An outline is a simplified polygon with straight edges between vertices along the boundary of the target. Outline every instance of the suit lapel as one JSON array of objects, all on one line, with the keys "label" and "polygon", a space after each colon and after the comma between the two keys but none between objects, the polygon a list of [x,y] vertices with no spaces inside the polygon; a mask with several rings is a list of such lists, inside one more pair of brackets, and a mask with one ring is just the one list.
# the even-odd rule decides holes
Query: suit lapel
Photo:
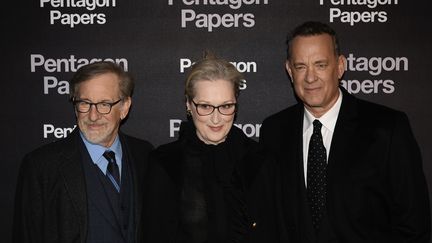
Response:
[{"label": "suit lapel", "polygon": [[80,231],[84,237],[81,238],[81,242],[84,242],[86,238],[88,217],[87,212],[87,202],[86,187],[83,168],[81,163],[82,159],[79,149],[79,133],[77,128],[69,136],[66,140],[65,147],[62,157],[62,165],[60,168],[60,172],[63,177],[65,186],[67,190],[71,200],[72,204],[74,205],[80,220]]},{"label": "suit lapel", "polygon": [[313,227],[311,219],[312,218],[307,198],[307,190],[305,182],[306,181],[304,167],[303,144],[303,132],[304,110],[304,106],[300,104],[299,109],[294,117],[296,117],[296,140],[294,141],[296,148],[296,155],[295,159],[297,166],[296,171],[300,172],[299,173],[296,180],[299,194],[300,194],[297,200],[299,204],[300,212],[296,213],[298,223],[304,231],[300,232],[301,236],[300,237],[303,242],[304,238],[307,242],[316,242],[316,237],[315,230]]},{"label": "suit lapel", "polygon": [[347,165],[346,159],[353,155],[353,151],[357,148],[356,144],[358,136],[358,129],[359,121],[358,123],[357,103],[355,98],[343,90],[343,98],[342,103],[335,128],[332,139],[332,141],[329,155],[328,166],[329,179],[331,179],[339,173],[344,173],[344,171],[338,171],[344,168],[343,167]]},{"label": "suit lapel", "polygon": [[142,176],[144,176],[147,168],[141,169],[137,169],[146,164],[146,159],[148,158],[144,158],[136,151],[140,151],[141,148],[131,149],[132,143],[131,145],[129,141],[126,136],[120,133],[119,135],[124,155],[122,156],[127,156],[128,160],[129,170],[131,177],[133,198],[134,202],[133,203],[133,212],[135,219],[135,228],[136,228],[135,232],[139,232],[140,228],[139,222],[141,222],[142,208],[143,199],[142,194],[143,189],[142,186],[143,183]]},{"label": "suit lapel", "polygon": [[[87,186],[90,192],[88,196],[89,202],[93,204],[101,214],[105,217],[106,221],[110,223],[114,230],[118,231],[120,225],[118,219],[119,216],[115,214],[115,210],[113,208],[112,202],[110,202],[109,198],[102,183],[100,179],[100,175],[98,175],[100,169],[92,163],[90,156],[85,156],[89,158],[85,158],[83,161],[84,165],[86,168],[85,170],[87,182]],[[120,235],[122,233],[119,231]]]},{"label": "suit lapel", "polygon": [[283,214],[278,215],[278,220],[282,226],[281,231],[281,241],[284,242],[292,237],[293,231],[304,241],[311,242],[315,242],[315,237],[310,217],[309,208],[307,203],[304,174],[303,155],[303,119],[304,109],[302,104],[298,104],[293,111],[285,116],[279,130],[284,132],[280,137],[279,143],[281,147],[279,156],[277,156],[280,169],[277,176],[280,178],[277,191],[282,192],[275,195],[280,198],[276,198],[276,203],[283,202],[279,205],[276,205]]},{"label": "suit lapel", "polygon": [[[102,198],[106,198],[105,191],[93,188],[93,193],[87,195],[87,185],[91,187],[100,183],[97,174],[89,172],[94,171],[93,164],[91,163],[91,159],[82,141],[78,130],[74,130],[74,132],[70,134],[70,139],[69,144],[66,145],[67,149],[64,154],[64,162],[60,169],[64,179],[66,188],[68,189],[71,200],[76,207],[82,221],[81,222],[83,235],[87,235],[88,216],[87,211],[88,207],[88,203],[93,203],[105,218],[112,224],[113,228],[117,229],[120,227],[110,204],[107,200],[99,200]],[[93,180],[93,183],[86,183],[87,180]],[[83,167],[86,166],[86,171]]]},{"label": "suit lapel", "polygon": [[327,176],[328,180],[327,187],[327,215],[329,227],[334,229],[333,223],[331,219],[335,218],[335,213],[340,209],[334,208],[335,203],[331,201],[335,198],[335,193],[339,193],[332,189],[340,182],[342,178],[346,177],[350,166],[352,166],[353,156],[360,156],[359,152],[357,152],[358,148],[357,142],[360,134],[359,133],[358,111],[356,98],[347,93],[344,89],[341,88],[343,93],[343,98],[337,121],[333,135],[330,150],[328,162]]},{"label": "suit lapel", "polygon": [[[282,205],[278,205],[284,213],[285,218],[294,215],[295,224],[298,226],[300,241],[305,242],[317,242],[318,239],[312,224],[310,211],[307,200],[304,171],[303,152],[303,123],[304,109],[300,103],[293,112],[286,115],[280,131],[287,131],[282,137],[280,153],[279,157],[280,171],[279,177],[281,178],[280,189],[282,193],[277,201],[282,201]],[[328,185],[331,185],[339,176],[343,175],[344,171],[343,166],[347,165],[345,160],[351,154],[356,146],[353,142],[353,137],[355,137],[358,125],[356,99],[352,96],[342,89],[343,95],[343,101],[336,125],[332,140],[331,149],[328,162]],[[331,207],[332,203],[328,200],[328,214],[331,215],[333,211]],[[286,220],[280,218],[283,226],[287,227]],[[290,209],[287,205],[291,205],[295,203]],[[291,214],[286,211],[293,210]],[[331,199],[331,194],[326,197]],[[291,129],[284,129],[288,127]]]}]

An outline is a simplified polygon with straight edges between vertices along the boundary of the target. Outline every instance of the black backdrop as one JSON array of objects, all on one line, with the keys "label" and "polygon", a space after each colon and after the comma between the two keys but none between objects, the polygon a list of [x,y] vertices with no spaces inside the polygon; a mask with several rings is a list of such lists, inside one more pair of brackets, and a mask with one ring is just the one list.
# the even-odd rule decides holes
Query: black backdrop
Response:
[{"label": "black backdrop", "polygon": [[68,82],[76,68],[85,63],[98,59],[109,59],[119,62],[135,77],[136,86],[131,113],[122,130],[130,134],[149,140],[156,146],[176,139],[179,120],[185,119],[185,107],[183,99],[183,83],[187,66],[201,56],[203,49],[210,49],[233,62],[244,72],[246,82],[240,96],[240,110],[236,122],[248,136],[258,139],[260,124],[265,117],[296,102],[284,66],[286,33],[296,25],[307,20],[319,20],[331,24],[339,34],[342,52],[349,58],[348,67],[343,82],[344,87],[359,97],[405,111],[408,115],[423,154],[425,172],[430,188],[432,188],[431,142],[427,135],[432,135],[431,84],[429,79],[432,36],[426,1],[388,0],[137,0],[56,0],[15,1],[12,6],[2,8],[1,24],[2,72],[1,104],[4,112],[1,116],[1,170],[0,227],[3,242],[9,242],[12,222],[13,202],[18,166],[24,154],[41,145],[66,136],[75,125],[72,107],[68,100]]}]

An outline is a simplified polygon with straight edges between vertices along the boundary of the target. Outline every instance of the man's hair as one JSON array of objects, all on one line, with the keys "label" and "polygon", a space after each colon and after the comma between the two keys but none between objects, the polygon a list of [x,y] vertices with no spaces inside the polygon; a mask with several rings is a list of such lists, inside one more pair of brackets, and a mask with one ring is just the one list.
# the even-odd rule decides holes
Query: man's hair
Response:
[{"label": "man's hair", "polygon": [[293,39],[299,36],[304,37],[325,34],[327,34],[331,36],[333,40],[334,52],[336,56],[340,56],[340,50],[339,41],[336,32],[328,25],[324,23],[315,21],[308,21],[303,23],[295,28],[293,30],[287,37],[287,42],[286,40],[287,48],[287,59],[290,59],[291,55],[291,47]]},{"label": "man's hair", "polygon": [[120,98],[132,97],[134,86],[134,82],[130,75],[126,72],[124,70],[122,67],[115,63],[107,61],[99,61],[101,62],[96,62],[85,65],[79,68],[70,81],[71,90],[70,97],[73,98],[79,95],[78,92],[81,83],[85,82],[99,75],[111,73],[115,74],[119,80]]},{"label": "man's hair", "polygon": [[233,84],[234,93],[236,98],[239,96],[240,90],[240,86],[243,76],[236,68],[233,64],[224,59],[216,57],[213,53],[207,51],[204,55],[203,59],[199,60],[193,65],[186,79],[185,84],[185,89],[184,93],[187,101],[191,101],[195,96],[195,87],[196,82],[204,80],[209,81],[214,81],[219,79],[228,81]]}]

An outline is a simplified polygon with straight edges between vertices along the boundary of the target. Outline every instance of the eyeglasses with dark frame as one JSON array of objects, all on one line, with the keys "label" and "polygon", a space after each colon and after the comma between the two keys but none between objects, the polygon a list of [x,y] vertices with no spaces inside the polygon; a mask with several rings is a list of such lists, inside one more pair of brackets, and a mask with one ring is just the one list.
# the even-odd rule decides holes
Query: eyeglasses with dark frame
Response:
[{"label": "eyeglasses with dark frame", "polygon": [[233,115],[237,110],[237,103],[228,103],[217,106],[215,106],[208,104],[203,104],[195,103],[192,99],[191,101],[194,105],[196,109],[197,114],[201,116],[205,116],[209,115],[213,113],[216,108],[220,114],[225,115]]},{"label": "eyeglasses with dark frame", "polygon": [[96,111],[101,114],[109,114],[111,111],[113,106],[114,106],[124,99],[120,99],[114,102],[102,102],[94,103],[83,100],[73,100],[73,103],[77,112],[84,113],[86,113],[90,111],[92,105],[93,107],[93,104],[96,108]]}]

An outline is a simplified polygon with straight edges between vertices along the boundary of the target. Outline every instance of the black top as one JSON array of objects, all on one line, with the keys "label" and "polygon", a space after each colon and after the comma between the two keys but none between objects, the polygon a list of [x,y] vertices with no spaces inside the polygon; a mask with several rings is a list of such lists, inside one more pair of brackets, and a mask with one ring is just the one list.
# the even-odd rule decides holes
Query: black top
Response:
[{"label": "black top", "polygon": [[182,166],[183,182],[181,193],[180,220],[181,234],[179,234],[179,238],[183,238],[179,241],[195,243],[203,243],[207,241],[207,234],[208,221],[207,204],[205,196],[204,175],[203,163],[208,164],[208,161],[200,158],[205,150],[202,146],[193,146],[196,144],[189,143],[192,144],[185,149],[184,162]]},{"label": "black top", "polygon": [[246,159],[249,151],[255,148],[256,142],[246,137],[242,131],[236,127],[232,127],[225,141],[217,145],[207,145],[198,139],[194,125],[190,122],[183,122],[181,128],[180,135],[177,141],[161,146],[152,153],[152,159],[146,187],[146,196],[145,217],[150,224],[145,228],[146,239],[150,242],[190,242],[194,243],[231,242],[245,242],[252,226],[252,220],[249,215],[245,201],[244,192],[244,185],[238,175],[243,173],[237,170],[243,167],[238,166]]}]

